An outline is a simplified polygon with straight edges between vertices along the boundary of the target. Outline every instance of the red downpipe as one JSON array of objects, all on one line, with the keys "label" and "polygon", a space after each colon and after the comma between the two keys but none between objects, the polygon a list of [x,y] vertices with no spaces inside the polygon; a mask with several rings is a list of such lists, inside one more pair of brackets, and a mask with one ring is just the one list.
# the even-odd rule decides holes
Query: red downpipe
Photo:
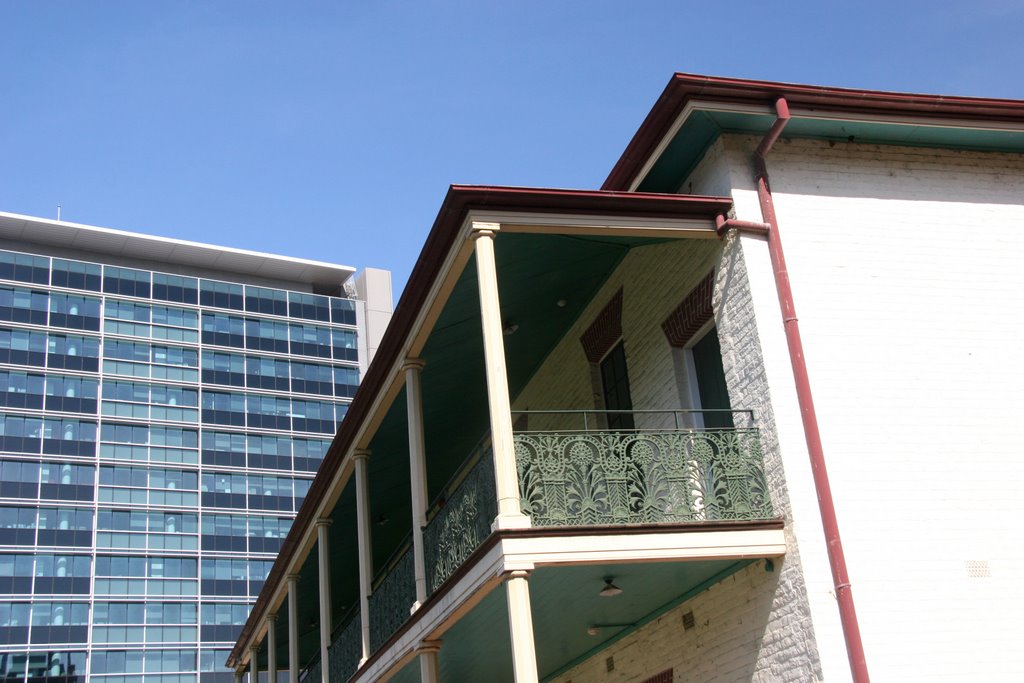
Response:
[{"label": "red downpipe", "polygon": [[801,337],[765,163],[765,159],[790,119],[788,104],[784,97],[779,97],[775,103],[777,115],[775,122],[754,153],[755,169],[758,196],[763,220],[768,226],[767,241],[775,278],[798,398],[828,552],[838,606],[854,683],[869,683],[869,676],[837,519],[803,350]]}]

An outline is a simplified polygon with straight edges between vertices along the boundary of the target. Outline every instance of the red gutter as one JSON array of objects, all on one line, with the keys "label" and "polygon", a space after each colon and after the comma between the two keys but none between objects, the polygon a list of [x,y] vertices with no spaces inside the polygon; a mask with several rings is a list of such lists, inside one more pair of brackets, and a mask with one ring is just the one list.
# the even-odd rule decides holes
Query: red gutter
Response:
[{"label": "red gutter", "polygon": [[[789,108],[785,97],[779,97],[775,103],[777,118],[754,154],[757,188],[762,217],[767,226],[767,241],[777,289],[796,387],[797,394],[827,546],[837,601],[854,683],[868,683],[869,677],[838,524],[802,345],[802,341],[765,162],[765,158],[790,119]],[[756,223],[752,225],[758,234],[763,234],[763,227]],[[729,224],[720,218],[720,227]],[[734,225],[742,229],[746,226]]]},{"label": "red gutter", "polygon": [[779,93],[784,93],[788,104],[793,107],[847,115],[900,116],[937,120],[960,120],[978,125],[994,122],[1024,124],[1024,101],[1020,100],[917,94],[819,86],[675,73],[602,185],[602,190],[627,190],[688,102],[693,99],[713,103],[763,105],[774,100]]}]

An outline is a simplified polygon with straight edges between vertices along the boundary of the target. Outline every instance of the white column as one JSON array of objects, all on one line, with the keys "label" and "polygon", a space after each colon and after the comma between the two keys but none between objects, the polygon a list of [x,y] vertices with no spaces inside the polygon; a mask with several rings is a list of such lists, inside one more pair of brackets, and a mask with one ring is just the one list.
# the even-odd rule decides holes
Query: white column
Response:
[{"label": "white column", "polygon": [[440,683],[440,679],[438,655],[441,645],[441,641],[423,641],[421,645],[418,649],[420,661],[421,683]]},{"label": "white column", "polygon": [[370,655],[370,629],[369,598],[372,591],[373,565],[369,491],[368,486],[368,461],[371,454],[369,450],[356,450],[353,454],[356,485],[357,531],[359,562],[359,589],[362,653],[360,664],[366,661]]},{"label": "white column", "polygon": [[277,614],[268,614],[266,618],[267,632],[268,660],[268,683],[276,683],[277,677],[277,639],[276,630]]},{"label": "white column", "polygon": [[427,590],[425,560],[422,529],[426,526],[426,514],[428,490],[426,476],[425,449],[422,397],[420,375],[424,362],[418,359],[407,359],[404,365],[407,407],[412,507],[412,530],[416,595],[415,610],[427,599]]},{"label": "white column", "polygon": [[258,683],[258,670],[257,665],[259,648],[257,644],[250,647],[250,661],[249,663],[250,683]]},{"label": "white column", "polygon": [[321,675],[322,683],[329,683],[329,648],[331,641],[331,609],[329,529],[332,520],[319,519],[316,523],[318,536],[319,582],[320,649],[321,659]]},{"label": "white column", "polygon": [[528,582],[528,571],[513,571],[506,582],[510,632],[513,658],[515,683],[538,683],[538,676]]},{"label": "white column", "polygon": [[289,660],[289,683],[299,683],[299,664],[298,617],[297,574],[290,574],[286,577],[288,593],[288,638]]},{"label": "white column", "polygon": [[492,445],[498,501],[498,515],[494,525],[496,529],[530,527],[530,520],[521,510],[514,446],[510,403],[504,350],[502,322],[493,242],[498,225],[491,223],[475,223],[473,224],[483,338]]},{"label": "white column", "polygon": [[244,670],[236,670],[234,673],[234,679],[235,683],[243,683],[244,674]]}]

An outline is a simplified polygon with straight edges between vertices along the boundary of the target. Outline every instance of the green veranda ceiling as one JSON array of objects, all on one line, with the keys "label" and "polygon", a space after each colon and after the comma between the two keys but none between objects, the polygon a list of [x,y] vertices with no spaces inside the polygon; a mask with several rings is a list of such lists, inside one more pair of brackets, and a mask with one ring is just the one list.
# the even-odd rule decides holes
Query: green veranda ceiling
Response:
[{"label": "green veranda ceiling", "polygon": [[[542,567],[533,572],[529,580],[536,652],[541,680],[546,680],[606,647],[618,638],[677,604],[747,565],[748,561],[713,561],[673,562]],[[514,683],[505,586],[501,586],[490,593],[443,636],[439,661],[442,681],[486,681],[490,683]],[[402,683],[418,681],[418,664],[414,661],[392,680]],[[624,591],[621,595],[609,598],[598,596],[607,575]]]}]

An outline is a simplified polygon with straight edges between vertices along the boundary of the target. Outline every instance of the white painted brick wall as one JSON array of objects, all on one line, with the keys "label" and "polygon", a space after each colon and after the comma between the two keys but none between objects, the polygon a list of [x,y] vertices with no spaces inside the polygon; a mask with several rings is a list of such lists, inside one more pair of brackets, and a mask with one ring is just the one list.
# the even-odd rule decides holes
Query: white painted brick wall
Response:
[{"label": "white painted brick wall", "polygon": [[[754,409],[761,437],[766,471],[775,513],[784,517],[787,548],[786,559],[779,571],[778,583],[774,588],[774,609],[763,633],[757,663],[757,672],[769,672],[785,680],[820,680],[823,674],[808,599],[800,548],[793,530],[793,519],[789,488],[775,423],[774,405],[765,367],[743,251],[736,236],[731,234],[726,243],[717,279],[715,303],[716,319],[731,405]],[[805,648],[797,655],[791,647],[793,631],[801,634],[799,642]],[[791,670],[800,673],[797,678],[787,678]]]},{"label": "white painted brick wall", "polygon": [[711,196],[729,196],[732,190],[734,169],[730,161],[730,153],[723,140],[718,139],[706,151],[704,156],[685,181],[679,191],[683,194]]},{"label": "white painted brick wall", "polygon": [[[623,316],[622,320],[624,345],[629,372],[633,405],[636,410],[652,410],[679,407],[679,393],[674,374],[672,353],[660,325],[682,299],[712,268],[719,256],[720,246],[716,240],[690,240],[636,248],[631,251],[600,289],[578,320],[544,362],[530,382],[513,401],[514,410],[573,409],[595,409],[589,364],[578,339],[621,286],[624,290]],[[545,423],[531,416],[530,429],[540,429]]]},{"label": "white painted brick wall", "polygon": [[[1024,160],[1018,155],[785,140],[769,156],[769,170],[834,494],[869,666],[874,681],[1023,680],[1024,662],[1012,655],[1021,634],[1016,617],[1024,608],[1024,595],[1012,573],[1024,558],[1020,520],[1024,518],[1024,466],[1016,421],[1024,408],[1022,339],[1024,334]],[[793,525],[807,582],[814,625],[827,681],[849,679],[831,588],[768,255],[762,240],[745,236],[742,241],[793,511]],[[731,167],[738,218],[761,220],[750,177],[749,154],[755,139],[728,138],[721,158]],[[989,576],[971,578],[967,569],[971,561],[987,562]]]},{"label": "white painted brick wall", "polygon": [[[775,511],[784,518],[787,543],[787,558],[781,566],[774,597],[776,608],[764,633],[758,656],[758,671],[781,675],[792,668],[814,672],[801,680],[817,680],[823,677],[806,585],[800,548],[795,535],[791,502],[775,419],[773,393],[764,360],[757,309],[751,288],[742,243],[747,240],[732,233],[725,243],[716,281],[714,309],[731,405],[755,410],[764,453],[765,465]],[[750,166],[740,159],[738,164],[731,163],[730,156],[735,156],[721,140],[711,146],[683,188],[696,194],[728,194],[736,174],[744,172]],[[802,657],[795,660],[788,648],[780,645],[794,629],[803,634],[804,651]]]},{"label": "white painted brick wall", "polygon": [[[766,572],[764,561],[757,561],[714,585],[614,643],[600,653],[554,679],[559,683],[638,683],[669,668],[673,668],[673,682],[725,683],[783,681],[803,682],[816,680],[818,673],[806,654],[814,650],[806,632],[799,628],[780,629],[775,639],[765,644],[765,626],[770,614],[778,611],[778,562],[773,572]],[[683,627],[683,614],[693,612],[695,626],[688,630]],[[614,658],[614,670],[608,673],[606,663],[608,657]]]}]

